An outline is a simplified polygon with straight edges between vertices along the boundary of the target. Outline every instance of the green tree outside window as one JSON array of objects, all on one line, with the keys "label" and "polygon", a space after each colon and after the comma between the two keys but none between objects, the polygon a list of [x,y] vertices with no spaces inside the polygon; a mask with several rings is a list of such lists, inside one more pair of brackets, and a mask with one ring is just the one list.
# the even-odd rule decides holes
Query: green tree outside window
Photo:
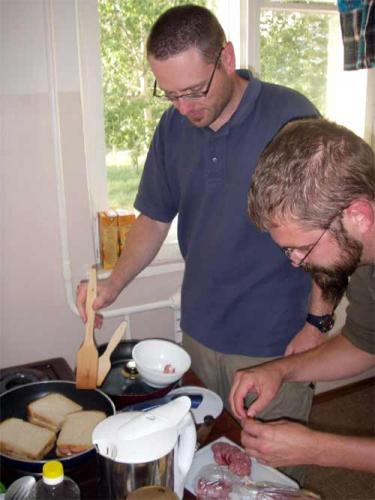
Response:
[{"label": "green tree outside window", "polygon": [[[146,54],[146,40],[151,27],[159,15],[172,6],[186,3],[186,0],[99,0],[99,9],[101,36],[102,77],[104,98],[105,137],[107,152],[107,163],[108,195],[110,208],[131,208],[134,200],[143,166],[155,127],[167,104],[151,97],[154,78],[148,64]],[[208,1],[198,0],[196,4],[207,6]]]},{"label": "green tree outside window", "polygon": [[[148,65],[146,54],[146,40],[152,24],[163,11],[172,6],[186,3],[186,0],[99,0],[103,93],[104,91],[105,138],[107,150],[107,162],[108,196],[110,208],[132,208],[143,166],[153,132],[162,113],[168,104],[152,98],[152,92],[154,77]],[[330,14],[262,9],[260,22],[261,66],[261,79],[294,88],[310,98],[324,116],[327,79],[328,47]],[[195,3],[205,6],[214,11],[219,0],[195,0]]]}]

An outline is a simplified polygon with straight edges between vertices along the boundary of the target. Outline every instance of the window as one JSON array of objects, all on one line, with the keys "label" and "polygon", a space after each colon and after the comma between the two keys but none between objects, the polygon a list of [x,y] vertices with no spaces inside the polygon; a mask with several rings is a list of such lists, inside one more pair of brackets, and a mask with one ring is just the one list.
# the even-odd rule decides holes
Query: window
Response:
[{"label": "window", "polygon": [[[84,14],[80,18],[82,39],[90,38],[82,47],[91,55],[83,73],[84,106],[87,117],[84,124],[87,129],[96,127],[91,143],[97,145],[98,130],[103,127],[98,106],[99,99],[92,100],[90,86],[103,85],[105,101],[106,171],[109,189],[103,198],[103,161],[89,158],[88,174],[93,211],[113,207],[131,208],[136,192],[144,161],[154,128],[165,106],[151,97],[153,78],[145,56],[145,41],[152,22],[169,6],[185,2],[185,0],[98,0],[100,21],[88,18],[86,4],[79,4]],[[295,88],[311,99],[325,116],[349,127],[367,140],[371,140],[375,85],[369,84],[375,73],[371,70],[343,71],[342,43],[338,12],[334,1],[301,1],[297,3],[269,0],[200,0],[200,4],[206,5],[215,12],[235,47],[237,67],[250,67],[263,79]],[[101,29],[102,82],[98,71],[92,70],[91,54],[99,58],[96,34],[90,31],[95,21]],[[175,243],[166,250],[165,259],[176,259],[176,231],[171,230],[169,241]]]},{"label": "window", "polygon": [[[154,78],[148,66],[146,54],[146,40],[152,24],[162,12],[175,5],[186,4],[185,0],[150,0],[146,1],[132,0],[98,0],[101,40],[102,79],[104,98],[104,109],[108,206],[113,209],[122,208],[134,213],[133,204],[137,191],[148,149],[153,133],[162,113],[168,104],[152,97],[152,93]],[[177,219],[172,224],[167,240],[174,248],[164,246],[158,258],[167,260],[178,258],[177,241]],[[206,6],[215,12],[216,0],[197,0],[196,4]]]},{"label": "window", "polygon": [[312,1],[303,0],[298,3],[287,1],[260,1],[258,14],[259,26],[259,61],[257,68],[262,79],[294,88],[309,98],[317,107],[323,116],[349,127],[359,135],[365,138],[367,84],[367,71],[343,71],[343,48],[339,15],[334,0]]},{"label": "window", "polygon": [[[147,2],[138,0],[98,0],[100,21],[101,39],[102,76],[104,96],[105,118],[106,160],[109,208],[123,208],[132,209],[148,148],[155,128],[162,113],[169,104],[152,98],[152,93],[154,78],[148,66],[146,54],[146,40],[152,24],[163,11],[175,5],[187,3],[183,0],[148,0]],[[206,6],[215,11],[215,2],[208,0],[201,0],[194,3]]]}]

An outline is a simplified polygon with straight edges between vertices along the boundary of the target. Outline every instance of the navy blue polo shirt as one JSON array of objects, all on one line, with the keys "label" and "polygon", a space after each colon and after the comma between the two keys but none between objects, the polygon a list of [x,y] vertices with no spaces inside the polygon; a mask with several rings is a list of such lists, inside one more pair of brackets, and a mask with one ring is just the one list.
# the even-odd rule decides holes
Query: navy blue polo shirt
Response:
[{"label": "navy blue polo shirt", "polygon": [[292,267],[288,259],[267,234],[258,230],[249,219],[247,208],[247,196],[252,174],[262,151],[279,129],[290,120],[318,115],[316,108],[302,95],[289,89],[260,81],[246,71],[240,71],[241,76],[250,80],[239,106],[229,121],[216,132],[208,128],[196,128],[172,106],[164,113],[156,129],[148,155],[135,204],[138,211],[155,220],[169,223],[178,212],[178,239],[185,266],[181,297],[181,326],[184,332],[210,348],[223,353],[256,356],[273,356],[282,355],[288,343],[305,323],[312,278],[302,270]]}]

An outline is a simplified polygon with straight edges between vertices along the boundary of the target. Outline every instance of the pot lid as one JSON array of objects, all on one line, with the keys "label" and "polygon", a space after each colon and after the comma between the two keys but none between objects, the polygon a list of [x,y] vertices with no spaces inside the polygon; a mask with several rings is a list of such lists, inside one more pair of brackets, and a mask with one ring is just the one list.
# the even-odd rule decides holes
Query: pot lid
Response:
[{"label": "pot lid", "polygon": [[166,404],[144,412],[127,412],[119,413],[100,422],[93,432],[93,442],[96,446],[99,454],[116,462],[123,463],[143,463],[156,460],[168,454],[174,447],[177,441],[180,430],[179,425],[190,410],[191,400],[186,396],[182,396]]}]

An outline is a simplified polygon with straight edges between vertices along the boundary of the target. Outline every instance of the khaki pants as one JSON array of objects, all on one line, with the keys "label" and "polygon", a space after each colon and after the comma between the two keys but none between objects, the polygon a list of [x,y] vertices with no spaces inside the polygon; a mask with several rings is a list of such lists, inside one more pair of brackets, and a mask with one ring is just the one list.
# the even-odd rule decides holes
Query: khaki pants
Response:
[{"label": "khaki pants", "polygon": [[[229,393],[234,375],[237,370],[257,365],[277,358],[267,357],[253,357],[223,354],[207,348],[184,333],[183,340],[183,346],[190,353],[192,360],[191,368],[204,384],[208,388],[220,395],[227,410],[230,411],[228,400]],[[310,412],[314,390],[312,384],[307,383],[285,382],[278,394],[265,410],[257,416],[264,421],[286,418],[307,424]],[[301,466],[289,467],[280,470],[297,481],[302,485],[305,473],[305,468]],[[253,394],[249,394],[244,405],[249,406],[251,401],[257,397]]]}]

